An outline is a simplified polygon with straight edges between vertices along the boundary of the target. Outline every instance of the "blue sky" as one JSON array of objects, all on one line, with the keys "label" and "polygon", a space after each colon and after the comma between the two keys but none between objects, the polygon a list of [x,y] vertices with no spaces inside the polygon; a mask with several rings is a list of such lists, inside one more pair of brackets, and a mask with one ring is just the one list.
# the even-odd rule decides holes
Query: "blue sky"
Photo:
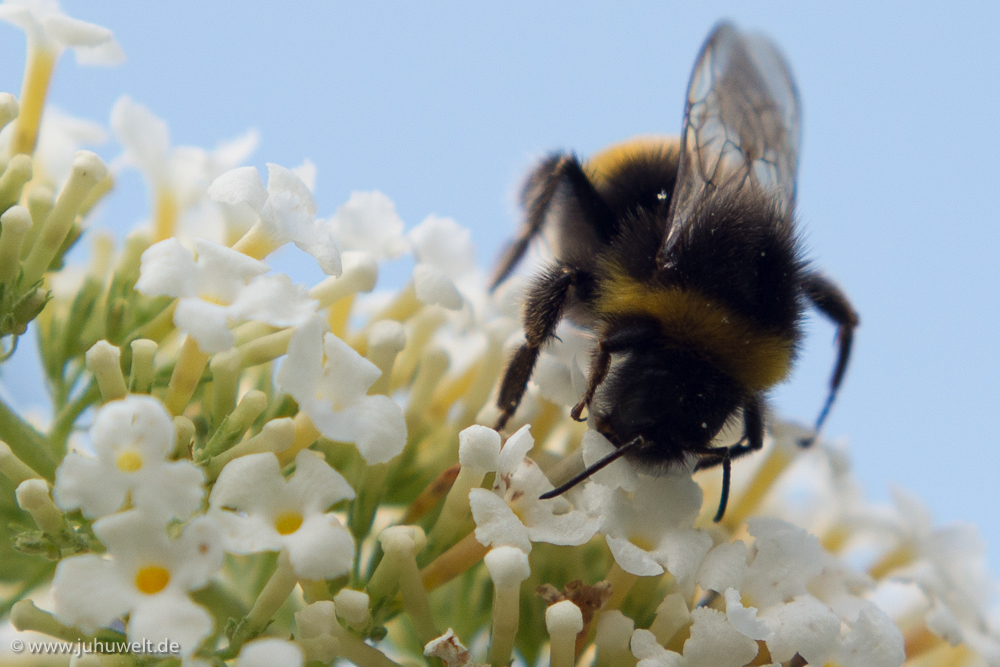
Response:
[{"label": "blue sky", "polygon": [[[849,438],[857,471],[870,497],[883,500],[894,483],[922,496],[939,522],[962,520],[977,523],[987,540],[994,572],[1000,572],[1000,449],[994,441],[994,416],[1000,409],[1000,355],[995,344],[1000,323],[1000,236],[997,232],[1000,140],[1000,5],[888,3],[692,2],[323,3],[64,1],[69,15],[112,28],[130,60],[118,69],[78,68],[69,55],[57,67],[49,100],[72,114],[106,124],[114,101],[125,92],[168,121],[173,143],[210,147],[255,126],[263,137],[252,163],[296,166],[309,157],[318,167],[316,193],[321,215],[329,215],[355,190],[378,189],[391,197],[409,227],[431,213],[452,217],[472,229],[482,263],[490,263],[518,221],[514,195],[524,171],[546,151],[565,148],[586,156],[613,142],[639,134],[673,134],[680,130],[685,88],[695,54],[714,22],[725,17],[772,36],[792,64],[804,104],[798,213],[812,259],[843,286],[861,314],[855,358],[826,433]],[[793,381],[773,394],[777,413],[811,422],[822,400],[833,357],[832,326],[813,317],[808,341]],[[138,174],[129,173],[98,222],[122,231],[146,214],[146,194]],[[0,89],[19,93],[24,46],[22,33],[3,23],[0,28]],[[111,143],[97,150],[110,159],[120,151]],[[17,365],[4,380],[16,383]]]}]

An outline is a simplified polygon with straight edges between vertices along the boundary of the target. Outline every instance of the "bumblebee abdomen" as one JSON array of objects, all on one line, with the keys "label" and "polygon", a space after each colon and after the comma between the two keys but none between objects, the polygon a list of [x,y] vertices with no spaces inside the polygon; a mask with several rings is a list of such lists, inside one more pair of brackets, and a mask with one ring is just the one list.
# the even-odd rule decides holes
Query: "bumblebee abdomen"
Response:
[{"label": "bumblebee abdomen", "polygon": [[658,323],[668,346],[697,351],[751,392],[765,390],[782,381],[790,372],[797,345],[797,329],[771,329],[737,312],[720,299],[710,297],[695,289],[661,285],[653,281],[639,281],[617,266],[607,264],[593,306],[599,318],[610,321],[632,318],[650,318]]}]

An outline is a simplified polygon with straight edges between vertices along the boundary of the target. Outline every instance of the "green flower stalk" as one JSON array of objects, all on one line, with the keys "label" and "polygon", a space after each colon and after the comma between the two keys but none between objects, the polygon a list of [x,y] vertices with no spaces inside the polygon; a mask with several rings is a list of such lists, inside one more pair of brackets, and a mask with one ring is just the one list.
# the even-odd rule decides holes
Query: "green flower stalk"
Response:
[{"label": "green flower stalk", "polygon": [[489,657],[489,663],[495,667],[510,664],[519,622],[521,584],[529,577],[530,573],[527,555],[519,549],[512,547],[498,547],[487,554],[484,559],[486,566],[494,585],[494,597],[492,613],[492,626]]},{"label": "green flower stalk", "polygon": [[19,484],[15,492],[18,505],[30,514],[38,527],[46,534],[52,536],[58,536],[63,532],[65,525],[62,512],[55,506],[50,496],[47,483],[40,479],[28,479]]},{"label": "green flower stalk", "polygon": [[2,474],[15,485],[19,485],[23,482],[30,479],[39,478],[38,474],[14,455],[9,446],[4,442],[0,440],[0,474]]},{"label": "green flower stalk", "polygon": [[550,606],[545,613],[546,626],[551,638],[550,650],[551,654],[550,663],[551,667],[573,667],[575,660],[575,647],[577,634],[583,630],[583,620],[581,610],[574,604],[567,600]]},{"label": "green flower stalk", "polygon": [[26,236],[31,227],[31,218],[27,209],[20,206],[10,206],[0,217],[0,281],[6,285],[13,285],[18,274],[20,253]]},{"label": "green flower stalk", "polygon": [[18,154],[11,158],[0,176],[0,210],[6,210],[20,199],[23,187],[31,179],[33,174],[31,157]]},{"label": "green flower stalk", "polygon": [[125,380],[120,367],[120,350],[106,341],[98,341],[85,355],[86,366],[97,382],[104,402],[121,399],[125,397],[128,391]]},{"label": "green flower stalk", "polygon": [[38,237],[23,264],[23,284],[30,285],[39,281],[61,248],[84,201],[96,184],[104,178],[107,173],[107,167],[97,155],[88,151],[79,151],[74,158],[72,171],[69,179],[60,193],[52,210],[46,217]]}]

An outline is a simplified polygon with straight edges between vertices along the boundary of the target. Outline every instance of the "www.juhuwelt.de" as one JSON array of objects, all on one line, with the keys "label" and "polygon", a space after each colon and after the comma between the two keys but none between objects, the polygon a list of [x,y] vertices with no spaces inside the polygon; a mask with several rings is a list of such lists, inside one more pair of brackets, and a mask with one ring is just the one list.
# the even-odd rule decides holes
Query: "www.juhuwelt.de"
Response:
[{"label": "www.juhuwelt.de", "polygon": [[80,656],[93,653],[116,654],[130,653],[138,655],[143,654],[164,655],[180,653],[180,645],[177,641],[164,640],[157,642],[146,639],[131,642],[121,641],[108,641],[94,640],[70,642],[26,642],[22,640],[16,639],[11,642],[11,648],[14,653],[20,653],[26,650],[31,654],[56,655],[73,655]]}]

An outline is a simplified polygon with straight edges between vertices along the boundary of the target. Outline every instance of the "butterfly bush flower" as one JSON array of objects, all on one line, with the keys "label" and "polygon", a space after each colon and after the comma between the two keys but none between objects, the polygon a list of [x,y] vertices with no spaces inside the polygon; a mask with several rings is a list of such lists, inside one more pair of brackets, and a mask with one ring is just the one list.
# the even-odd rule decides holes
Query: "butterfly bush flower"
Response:
[{"label": "butterfly bush flower", "polygon": [[348,201],[339,207],[330,221],[333,232],[343,250],[354,250],[367,252],[379,259],[396,259],[410,248],[403,231],[405,226],[397,214],[394,203],[385,195],[377,191],[352,193]]},{"label": "butterfly bush flower", "polygon": [[20,102],[20,114],[16,122],[10,149],[12,154],[24,153],[29,154],[34,150],[38,137],[38,132],[49,84],[54,67],[63,50],[69,48],[73,50],[79,65],[115,65],[124,61],[125,57],[110,29],[70,17],[63,13],[55,0],[5,0],[0,6],[0,19],[20,27],[27,36],[28,55]]},{"label": "butterfly bush flower", "polygon": [[464,301],[463,289],[470,290],[483,289],[485,284],[475,265],[475,249],[471,239],[471,232],[453,220],[431,215],[407,234],[417,261],[413,274],[414,285],[418,299],[427,304],[438,304],[450,310],[460,310]]},{"label": "butterfly bush flower", "polygon": [[114,65],[123,62],[124,56],[110,29],[70,17],[61,11],[58,3],[53,0],[6,0],[0,7],[0,19],[16,25],[24,30],[33,48],[58,55],[65,48],[72,49],[79,64]]},{"label": "butterfly bush flower", "polygon": [[163,519],[140,508],[103,518],[94,524],[94,533],[108,549],[107,557],[90,554],[68,558],[59,563],[53,583],[56,616],[63,622],[90,633],[128,613],[127,631],[130,641],[148,640],[156,643],[166,639],[180,643],[182,655],[190,655],[212,630],[213,622],[208,612],[190,599],[188,592],[204,587],[222,565],[222,535],[214,520],[203,516],[192,520],[176,539],[169,539]]},{"label": "butterfly bush flower", "polygon": [[219,352],[231,348],[235,340],[229,329],[230,322],[255,320],[281,327],[293,326],[306,320],[316,310],[317,302],[309,297],[304,287],[293,285],[286,274],[264,275],[270,270],[268,266],[239,252],[205,240],[195,241],[196,257],[175,239],[167,239],[151,246],[142,255],[141,275],[136,285],[137,291],[150,296],[172,296],[180,299],[174,315],[175,324],[192,335],[204,352]]},{"label": "butterfly bush flower", "polygon": [[337,276],[342,272],[341,257],[328,223],[315,217],[317,210],[310,188],[294,171],[269,162],[268,167],[268,183],[265,187],[256,168],[244,167],[228,171],[214,180],[208,190],[209,196],[216,201],[249,209],[257,218],[256,224],[236,248],[252,256],[262,258],[285,243],[292,242],[299,248],[313,256],[325,274]]},{"label": "butterfly bush flower", "polygon": [[[144,106],[125,95],[118,99],[111,112],[111,126],[116,138],[126,151],[113,164],[115,170],[126,165],[140,170],[147,182],[153,200],[153,240],[158,241],[174,235],[182,224],[187,228],[200,228],[195,235],[200,238],[209,238],[207,227],[220,227],[222,215],[205,208],[208,187],[215,177],[240,164],[254,151],[260,139],[254,129],[237,138],[221,143],[212,151],[190,146],[171,146],[167,123]],[[215,240],[222,241],[222,232],[214,232]]]},{"label": "butterfly bush flower", "polygon": [[[601,512],[601,530],[618,565],[625,571],[638,576],[653,576],[668,571],[680,582],[687,583],[713,544],[709,533],[692,527],[702,505],[702,490],[691,478],[690,471],[682,468],[668,470],[665,474],[654,477],[636,473],[631,464],[620,458],[592,477],[585,491],[585,503]],[[613,451],[613,446],[600,434],[589,430],[582,439],[584,465],[591,465]]]},{"label": "butterfly bush flower", "polygon": [[354,443],[369,464],[389,462],[402,451],[406,441],[406,426],[401,408],[391,399],[383,395],[367,396],[366,392],[382,373],[374,364],[362,357],[342,340],[328,331],[326,325],[317,317],[297,327],[289,345],[287,357],[277,375],[277,383],[297,401],[300,407],[324,436],[332,440]]},{"label": "butterfly bush flower", "polygon": [[236,662],[236,667],[271,667],[278,664],[284,667],[301,667],[303,663],[303,653],[296,643],[279,639],[262,639],[250,643],[243,647]]},{"label": "butterfly bush flower", "polygon": [[226,465],[216,482],[210,497],[210,505],[219,521],[227,528],[228,549],[240,553],[286,550],[296,575],[311,579],[330,579],[349,572],[354,556],[354,540],[333,513],[326,512],[330,506],[343,500],[354,498],[354,491],[343,477],[313,453],[304,450],[295,457],[296,471],[288,480],[282,476],[276,455],[270,453],[252,454],[235,459]]},{"label": "butterfly bush flower", "polygon": [[589,540],[597,532],[600,521],[598,517],[572,507],[571,503],[561,496],[550,500],[539,500],[539,496],[554,488],[535,462],[525,456],[535,444],[527,425],[508,439],[500,453],[493,490],[474,488],[469,493],[470,505],[477,525],[476,537],[483,545],[495,547],[512,546],[529,553],[532,541],[566,545],[579,545]]},{"label": "butterfly bush flower", "polygon": [[123,399],[110,402],[99,410],[90,431],[91,443],[96,457],[74,452],[68,454],[57,471],[54,495],[57,505],[67,510],[80,508],[87,517],[101,517],[116,511],[129,499],[133,505],[151,512],[160,512],[169,517],[188,518],[199,506],[203,496],[204,471],[189,461],[169,461],[168,457],[175,447],[175,432],[172,420],[160,401],[150,396],[130,395]]}]

